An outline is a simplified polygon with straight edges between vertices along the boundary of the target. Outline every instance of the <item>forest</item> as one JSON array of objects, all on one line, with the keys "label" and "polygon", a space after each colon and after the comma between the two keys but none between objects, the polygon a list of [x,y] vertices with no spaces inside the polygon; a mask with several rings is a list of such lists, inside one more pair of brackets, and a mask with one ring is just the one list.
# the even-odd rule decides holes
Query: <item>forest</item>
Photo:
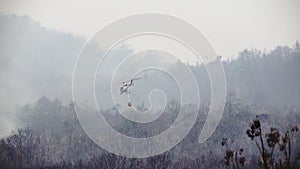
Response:
[{"label": "forest", "polygon": [[[198,138],[206,118],[210,103],[210,85],[208,76],[204,65],[200,63],[188,65],[195,75],[200,88],[202,99],[195,124],[188,134],[180,143],[170,150],[157,156],[146,158],[127,158],[110,153],[95,144],[84,131],[77,117],[70,95],[70,74],[72,70],[66,62],[70,63],[75,52],[70,49],[80,46],[83,40],[81,38],[45,29],[27,18],[19,18],[15,16],[0,16],[0,22],[11,26],[1,27],[2,40],[13,37],[14,29],[23,29],[24,43],[28,37],[36,37],[19,51],[15,51],[13,47],[24,44],[12,43],[0,45],[1,74],[15,74],[6,78],[0,75],[0,82],[8,89],[21,86],[26,92],[15,91],[5,95],[7,102],[15,102],[17,106],[13,109],[2,104],[1,114],[13,111],[13,115],[8,117],[14,126],[12,130],[1,136],[0,145],[0,169],[86,169],[109,168],[219,168],[250,169],[254,168],[275,169],[292,169],[300,168],[300,135],[299,131],[300,117],[300,44],[298,40],[293,46],[279,46],[269,51],[264,51],[257,49],[246,49],[240,52],[237,58],[223,62],[227,83],[227,96],[223,116],[215,132],[205,143],[198,144]],[[122,119],[115,112],[114,106],[102,112],[109,123],[114,129],[129,136],[140,137],[148,137],[160,133],[171,125],[177,117],[180,105],[176,99],[168,102],[165,111],[158,119],[142,127],[131,121]],[[129,48],[122,48],[115,52],[124,54],[132,52]],[[189,111],[194,105],[183,105],[183,111],[188,115]],[[41,35],[51,38],[46,42],[37,38]],[[62,54],[57,53],[44,46],[58,49]],[[58,61],[63,54],[66,59]],[[171,66],[173,68],[182,63],[176,63]],[[144,104],[140,104],[138,109],[143,109]],[[36,51],[30,50],[36,47],[41,48]],[[162,144],[168,143],[168,140],[162,140]],[[11,38],[13,43],[17,39]],[[16,82],[17,86],[10,86]],[[0,96],[4,98],[4,91]],[[68,46],[64,48],[61,44]],[[37,58],[40,54],[42,58]],[[155,79],[159,81],[163,79]]]}]

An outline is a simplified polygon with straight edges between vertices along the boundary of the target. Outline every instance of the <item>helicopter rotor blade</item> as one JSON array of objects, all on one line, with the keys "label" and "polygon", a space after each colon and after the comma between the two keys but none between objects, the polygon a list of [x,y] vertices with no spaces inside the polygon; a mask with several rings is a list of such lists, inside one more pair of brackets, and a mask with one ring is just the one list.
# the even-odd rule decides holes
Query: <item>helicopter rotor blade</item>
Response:
[{"label": "helicopter rotor blade", "polygon": [[121,82],[123,83],[128,83],[132,81],[136,81],[137,80],[142,79],[142,77],[137,77],[135,78],[131,78],[133,79],[126,81]]},{"label": "helicopter rotor blade", "polygon": [[138,80],[143,78],[141,77],[138,77],[130,79],[133,81]]}]

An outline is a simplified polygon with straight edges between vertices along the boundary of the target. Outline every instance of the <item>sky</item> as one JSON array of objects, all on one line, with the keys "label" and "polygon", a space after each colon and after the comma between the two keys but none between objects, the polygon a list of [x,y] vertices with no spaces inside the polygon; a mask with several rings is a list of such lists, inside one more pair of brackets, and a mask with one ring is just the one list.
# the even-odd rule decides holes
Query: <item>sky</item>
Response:
[{"label": "sky", "polygon": [[300,9],[300,1],[296,0],[234,0],[218,1],[214,0],[204,1],[186,1],[174,0],[170,1],[164,0],[128,0],[124,1],[110,0],[87,0],[83,1],[69,0],[4,0],[0,0],[0,14],[7,14],[28,15],[35,21],[40,22],[42,26],[59,31],[73,34],[77,36],[83,36],[88,39],[104,26],[120,18],[134,14],[151,12],[169,14],[183,19],[192,24],[205,34],[214,46],[219,54],[226,58],[237,56],[238,52],[246,48],[272,49],[278,45],[293,45],[295,41],[300,39]]}]

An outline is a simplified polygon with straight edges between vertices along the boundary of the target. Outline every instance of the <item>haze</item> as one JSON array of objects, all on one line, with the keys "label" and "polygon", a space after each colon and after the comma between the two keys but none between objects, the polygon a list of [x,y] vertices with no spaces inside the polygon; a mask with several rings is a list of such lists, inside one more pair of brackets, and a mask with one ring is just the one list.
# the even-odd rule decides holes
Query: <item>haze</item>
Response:
[{"label": "haze", "polygon": [[269,50],[275,47],[279,44],[292,45],[298,39],[300,39],[300,22],[299,18],[300,14],[299,8],[300,2],[296,0],[267,0],[263,1],[257,0],[237,1],[239,0],[219,1],[214,0],[210,1],[178,1],[180,0],[166,1],[157,0],[149,1],[142,1],[136,0],[124,1],[108,0],[94,1],[90,0],[86,1],[73,1],[47,0],[43,1],[35,0],[22,1],[14,0],[2,0],[0,3],[0,13],[5,14],[29,15],[34,20],[40,22],[42,26],[64,32],[70,33],[88,38],[101,28],[113,21],[125,16],[139,13],[154,12],[170,14],[181,18],[189,22],[194,25],[199,29],[209,38],[216,48],[219,54],[226,58],[231,58],[237,55],[238,52],[246,48],[256,48]]}]

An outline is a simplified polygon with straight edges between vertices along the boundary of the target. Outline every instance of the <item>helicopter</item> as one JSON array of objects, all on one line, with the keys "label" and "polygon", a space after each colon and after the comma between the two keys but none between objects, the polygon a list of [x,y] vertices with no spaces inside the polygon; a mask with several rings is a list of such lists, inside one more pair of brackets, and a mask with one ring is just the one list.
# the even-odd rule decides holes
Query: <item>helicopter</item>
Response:
[{"label": "helicopter", "polygon": [[[121,87],[120,88],[120,95],[125,94],[129,94],[131,93],[129,89],[131,86],[134,86],[134,83],[132,83],[136,80],[141,79],[141,77],[137,77],[139,78],[134,78],[128,81],[123,82]],[[132,105],[132,103],[129,99],[128,106],[129,107],[133,106]]]},{"label": "helicopter", "polygon": [[136,77],[138,78],[134,78],[128,81],[124,81],[121,86],[120,89],[120,95],[125,94],[130,94],[131,93],[129,89],[131,86],[134,86],[134,81],[137,80],[141,79],[141,77]]}]

